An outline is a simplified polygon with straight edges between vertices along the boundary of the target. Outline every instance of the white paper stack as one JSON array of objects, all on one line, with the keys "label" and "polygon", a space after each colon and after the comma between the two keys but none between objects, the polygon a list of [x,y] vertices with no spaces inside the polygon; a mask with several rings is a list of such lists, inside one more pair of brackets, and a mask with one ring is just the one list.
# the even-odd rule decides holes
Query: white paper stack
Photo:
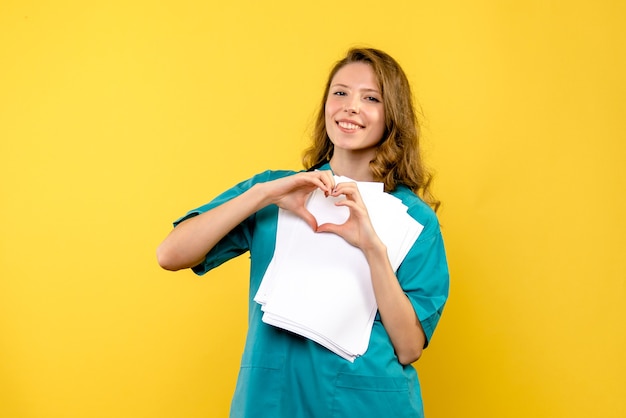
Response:
[{"label": "white paper stack", "polygon": [[[279,209],[275,252],[254,300],[262,305],[264,322],[309,338],[350,361],[363,354],[367,349],[377,306],[372,287],[369,267],[361,250],[348,244],[343,238],[331,233],[315,233],[307,223],[289,211]],[[357,182],[357,184],[375,230],[387,247],[390,261],[395,272],[424,227],[407,214],[407,209],[400,200],[384,192],[382,183]],[[335,206],[335,202],[346,197],[325,197],[323,192],[319,189],[312,193],[307,203],[307,208],[320,224],[327,223],[343,224],[349,217],[349,208]],[[336,183],[353,180],[335,176]]]}]

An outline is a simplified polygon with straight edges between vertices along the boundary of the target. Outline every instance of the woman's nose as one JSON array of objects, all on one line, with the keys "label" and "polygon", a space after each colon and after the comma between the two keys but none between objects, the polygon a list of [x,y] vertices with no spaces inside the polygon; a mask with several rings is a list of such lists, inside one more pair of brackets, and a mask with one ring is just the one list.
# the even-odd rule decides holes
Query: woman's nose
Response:
[{"label": "woman's nose", "polygon": [[358,114],[360,109],[359,110],[359,105],[358,101],[354,100],[353,100],[346,104],[345,110],[346,112],[351,113]]}]

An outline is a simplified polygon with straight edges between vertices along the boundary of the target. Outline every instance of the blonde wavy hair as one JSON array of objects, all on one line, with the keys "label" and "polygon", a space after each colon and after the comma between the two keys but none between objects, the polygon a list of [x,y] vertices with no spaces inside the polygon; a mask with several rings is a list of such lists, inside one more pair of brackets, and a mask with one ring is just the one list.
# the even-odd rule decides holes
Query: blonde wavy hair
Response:
[{"label": "blonde wavy hair", "polygon": [[372,68],[377,78],[383,99],[385,122],[385,129],[374,158],[370,163],[374,179],[384,183],[386,191],[394,191],[399,184],[407,186],[436,211],[441,203],[434,196],[430,189],[432,176],[423,163],[419,145],[420,128],[408,79],[399,64],[390,56],[384,52],[373,48],[351,48],[345,57],[336,63],[330,72],[323,96],[321,105],[315,117],[312,135],[312,145],[303,153],[303,164],[306,169],[311,169],[330,160],[333,154],[333,145],[326,131],[325,118],[325,106],[331,82],[337,72],[348,63],[368,63]]}]

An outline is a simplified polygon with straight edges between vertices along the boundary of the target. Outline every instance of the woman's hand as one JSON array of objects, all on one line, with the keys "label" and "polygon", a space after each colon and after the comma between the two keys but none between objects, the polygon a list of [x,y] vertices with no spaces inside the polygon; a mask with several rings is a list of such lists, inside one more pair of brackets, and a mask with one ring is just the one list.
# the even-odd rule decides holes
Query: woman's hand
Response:
[{"label": "woman's hand", "polygon": [[340,225],[328,223],[322,225],[317,228],[317,232],[330,232],[338,235],[345,239],[348,243],[365,251],[374,246],[379,246],[382,244],[372,225],[367,209],[362,199],[356,183],[352,182],[338,183],[329,195],[334,196],[338,196],[343,195],[347,198],[336,203],[337,206],[344,206],[348,208],[350,213],[346,222]]},{"label": "woman's hand", "polygon": [[328,197],[335,186],[334,176],[330,170],[303,172],[262,184],[270,202],[275,204],[281,208],[292,212],[307,222],[315,232],[318,228],[316,219],[306,208],[306,202],[312,192],[318,188],[322,190]]}]

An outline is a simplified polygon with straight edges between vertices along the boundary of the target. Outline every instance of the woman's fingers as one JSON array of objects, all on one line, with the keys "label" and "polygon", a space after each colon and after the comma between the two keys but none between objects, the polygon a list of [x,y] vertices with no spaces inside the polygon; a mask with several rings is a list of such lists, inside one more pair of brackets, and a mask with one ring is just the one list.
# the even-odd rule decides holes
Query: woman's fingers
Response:
[{"label": "woman's fingers", "polygon": [[326,223],[318,226],[317,232],[324,232],[333,233],[342,237],[350,244],[360,248],[377,238],[369,217],[368,212],[360,193],[356,183],[350,182],[336,184],[331,194],[334,197],[342,195],[346,198],[335,202],[335,206],[347,207],[351,213],[345,223],[341,224],[336,224]]},{"label": "woman's fingers", "polygon": [[356,183],[350,182],[346,182],[344,183],[340,183],[335,186],[331,194],[331,195],[336,196],[343,195],[349,200],[355,202],[360,206],[364,206],[361,196]]},{"label": "woman's fingers", "polygon": [[281,180],[280,189],[279,188],[280,197],[275,203],[280,207],[290,211],[303,219],[315,232],[318,228],[317,221],[314,216],[310,213],[306,207],[306,203],[311,193],[318,188],[323,191],[326,196],[329,196],[335,186],[334,177],[329,169],[324,171],[305,172],[296,174],[292,177],[288,177]]},{"label": "woman's fingers", "polygon": [[315,171],[311,173],[314,179],[318,181],[317,186],[323,191],[324,191],[326,196],[330,195],[335,186],[335,182],[333,174],[330,170],[326,170],[322,171]]},{"label": "woman's fingers", "polygon": [[321,233],[333,233],[337,235],[341,236],[340,231],[341,233],[342,225],[339,225],[330,223],[326,223],[321,225],[316,228],[316,232]]}]

